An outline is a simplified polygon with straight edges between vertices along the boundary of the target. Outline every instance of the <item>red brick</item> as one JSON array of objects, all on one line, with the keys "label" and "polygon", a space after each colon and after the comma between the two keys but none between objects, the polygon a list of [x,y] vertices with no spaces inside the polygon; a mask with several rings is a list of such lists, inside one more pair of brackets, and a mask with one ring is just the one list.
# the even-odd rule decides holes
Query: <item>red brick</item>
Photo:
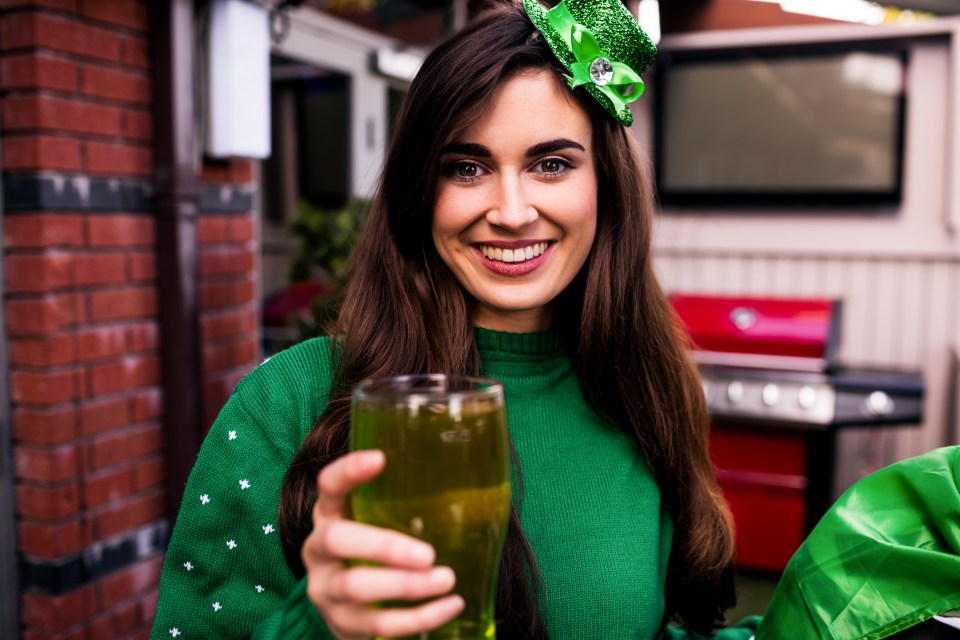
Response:
[{"label": "red brick", "polygon": [[121,54],[122,62],[129,66],[145,70],[150,68],[152,64],[150,48],[147,40],[143,38],[127,37],[121,38]]},{"label": "red brick", "polygon": [[151,640],[152,634],[152,625],[153,615],[151,615],[150,621],[142,626],[134,633],[128,636],[127,640]]},{"label": "red brick", "polygon": [[230,169],[230,181],[237,183],[249,183],[254,181],[255,177],[254,167],[255,167],[254,161],[243,159],[232,159]]},{"label": "red brick", "polygon": [[151,141],[153,138],[153,120],[152,116],[149,112],[129,109],[124,112],[124,116],[122,126],[123,135],[129,139],[141,141]]},{"label": "red brick", "polygon": [[83,397],[77,370],[68,369],[49,372],[19,371],[11,371],[10,378],[11,398],[16,402],[41,405],[52,405],[70,401]]},{"label": "red brick", "polygon": [[72,99],[40,94],[8,96],[4,103],[3,126],[10,130],[43,129],[107,136],[118,136],[121,132],[121,110],[115,107]]},{"label": "red brick", "polygon": [[254,362],[258,359],[259,345],[256,340],[245,340],[243,341],[233,341],[225,343],[204,345],[203,356],[204,372],[209,372],[232,368]]},{"label": "red brick", "polygon": [[14,409],[12,419],[14,440],[20,442],[49,445],[65,443],[74,439],[78,436],[78,413],[76,407],[68,406],[46,410],[40,410],[18,407]]},{"label": "red brick", "polygon": [[223,404],[231,394],[236,385],[252,367],[245,367],[245,368],[222,372],[206,376],[204,384],[204,396],[205,404],[209,407],[213,407],[217,412],[221,408]]},{"label": "red brick", "polygon": [[73,284],[82,286],[87,285],[120,284],[126,281],[125,267],[126,263],[126,254],[120,253],[90,253],[75,256],[73,263],[73,273],[74,279]]},{"label": "red brick", "polygon": [[11,364],[18,365],[44,367],[73,364],[77,359],[76,337],[72,334],[51,334],[43,337],[33,338],[11,338],[9,342],[9,358]]},{"label": "red brick", "polygon": [[163,407],[162,403],[163,395],[160,389],[149,389],[145,391],[139,392],[131,398],[131,405],[132,421],[136,423],[151,419],[157,418],[163,414]]},{"label": "red brick", "polygon": [[241,280],[230,280],[201,283],[200,290],[200,307],[205,310],[247,304],[256,301],[256,286],[254,280],[243,279]]},{"label": "red brick", "polygon": [[197,233],[198,241],[202,244],[221,244],[226,243],[229,239],[229,230],[228,217],[224,216],[207,214],[199,216],[197,226]]},{"label": "red brick", "polygon": [[151,84],[148,76],[138,72],[123,71],[118,69],[93,65],[86,65],[81,69],[82,83],[82,90],[85,95],[145,105],[149,105],[152,99],[151,94]]},{"label": "red brick", "polygon": [[13,292],[47,292],[66,287],[71,284],[72,267],[73,255],[62,251],[46,251],[41,253],[9,255],[6,260],[6,278],[7,290]]},{"label": "red brick", "polygon": [[92,394],[97,395],[147,386],[159,383],[160,371],[158,358],[128,357],[120,361],[97,366],[90,368]]},{"label": "red brick", "polygon": [[149,147],[137,146],[108,142],[89,141],[84,144],[86,156],[86,169],[92,174],[148,177],[152,176],[153,166],[153,152]]},{"label": "red brick", "polygon": [[80,435],[89,435],[111,430],[127,425],[130,421],[129,401],[125,398],[119,398],[101,401],[85,403],[80,410]]},{"label": "red brick", "polygon": [[78,90],[78,66],[72,61],[51,56],[45,53],[32,53],[14,55],[0,59],[0,87],[11,89],[43,88],[73,93]]},{"label": "red brick", "polygon": [[8,14],[0,19],[0,48],[8,50],[30,47],[46,48],[113,62],[120,62],[120,36],[113,31],[84,24],[74,19],[60,15],[35,12],[20,12]]},{"label": "red brick", "polygon": [[86,317],[83,304],[84,298],[83,294],[63,294],[32,298],[21,298],[8,300],[6,310],[8,331],[14,335],[41,335],[85,321]]},{"label": "red brick", "polygon": [[99,512],[96,518],[95,528],[98,540],[105,540],[163,518],[165,514],[165,497],[162,492],[158,491],[149,495],[132,498],[115,506],[108,507]]},{"label": "red brick", "polygon": [[118,500],[125,498],[134,492],[131,469],[126,467],[86,475],[83,479],[82,495],[84,509],[91,509]]},{"label": "red brick", "polygon": [[25,628],[20,640],[89,640],[86,625],[77,626],[65,631],[46,631],[33,628]]},{"label": "red brick", "polygon": [[111,326],[87,329],[80,331],[77,335],[77,354],[79,359],[83,361],[97,360],[115,357],[122,355],[126,352],[126,336],[127,330],[125,326]]},{"label": "red brick", "polygon": [[157,276],[157,255],[153,252],[133,252],[128,255],[127,260],[127,274],[130,280],[135,282],[156,280]]},{"label": "red brick", "polygon": [[223,160],[206,157],[202,161],[200,175],[200,180],[204,182],[210,182],[225,183],[230,182],[230,160]]},{"label": "red brick", "polygon": [[158,584],[163,558],[157,557],[146,560],[101,579],[96,585],[99,597],[100,609],[107,609],[117,603],[125,600],[131,596],[152,589]]},{"label": "red brick", "polygon": [[163,458],[158,457],[137,464],[133,474],[135,491],[139,492],[156,487],[162,487],[165,479],[165,462]]},{"label": "red brick", "polygon": [[91,528],[90,522],[78,519],[54,524],[43,523],[27,520],[21,521],[18,526],[20,549],[25,555],[47,560],[54,560],[75,554],[88,546],[92,540]]},{"label": "red brick", "polygon": [[80,509],[80,493],[77,483],[73,482],[57,487],[40,486],[29,484],[18,484],[16,491],[17,508],[20,516],[40,520],[60,520],[76,515]]},{"label": "red brick", "polygon": [[150,424],[145,426],[128,428],[99,438],[93,442],[91,446],[92,464],[95,469],[101,469],[141,457],[149,453],[153,453],[161,450],[163,446],[162,437],[162,430],[158,424]]},{"label": "red brick", "polygon": [[76,446],[38,447],[30,445],[18,445],[14,451],[14,464],[17,477],[26,480],[30,480],[38,482],[57,482],[71,479],[77,477],[84,470],[85,466],[81,459],[84,451],[83,447]]},{"label": "red brick", "polygon": [[255,265],[255,251],[251,249],[218,248],[201,250],[200,255],[199,273],[202,277],[245,274],[254,271]]},{"label": "red brick", "polygon": [[248,309],[235,309],[223,312],[202,314],[201,321],[201,333],[203,341],[242,335],[252,334],[258,331],[258,317],[256,311]]},{"label": "red brick", "polygon": [[43,7],[56,9],[71,13],[76,13],[77,4],[77,0],[0,0],[0,8],[29,7]]},{"label": "red brick", "polygon": [[117,605],[106,612],[93,618],[89,626],[89,638],[120,638],[134,630],[139,622],[138,604],[136,600],[131,600]]},{"label": "red brick", "polygon": [[140,31],[146,31],[148,24],[147,4],[130,0],[83,0],[81,14],[89,18]]},{"label": "red brick", "polygon": [[55,170],[78,171],[82,169],[80,150],[82,145],[78,140],[45,135],[25,135],[3,137],[4,170],[33,170],[42,169]]},{"label": "red brick", "polygon": [[139,614],[141,621],[149,625],[154,619],[157,607],[159,590],[155,588],[147,591],[138,599]]},{"label": "red brick", "polygon": [[159,325],[155,322],[141,323],[128,325],[127,330],[127,348],[129,352],[136,353],[155,350],[159,347]]},{"label": "red brick", "polygon": [[9,215],[4,218],[4,247],[25,249],[34,248],[50,248],[59,246],[68,247],[79,247],[83,245],[83,217],[75,215],[49,214],[30,214],[26,215]]},{"label": "red brick", "polygon": [[155,244],[155,222],[151,217],[142,215],[92,215],[87,218],[87,231],[89,239],[89,245],[93,247],[124,247],[149,246]]},{"label": "red brick", "polygon": [[22,623],[29,627],[49,631],[61,631],[80,623],[96,613],[96,590],[92,584],[78,589],[61,596],[55,596],[37,592],[27,592],[22,595]]},{"label": "red brick", "polygon": [[137,319],[151,317],[157,313],[157,290],[152,287],[138,287],[100,291],[94,291],[89,294],[90,320],[95,322],[128,319]]},{"label": "red brick", "polygon": [[255,226],[253,217],[249,216],[231,216],[229,223],[229,232],[228,237],[231,241],[244,243],[251,242],[255,239]]}]

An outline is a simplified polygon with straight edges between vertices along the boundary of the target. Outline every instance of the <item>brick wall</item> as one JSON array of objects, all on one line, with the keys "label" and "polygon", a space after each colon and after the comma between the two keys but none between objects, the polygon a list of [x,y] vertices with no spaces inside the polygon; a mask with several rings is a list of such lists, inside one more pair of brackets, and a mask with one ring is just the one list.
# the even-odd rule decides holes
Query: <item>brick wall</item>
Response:
[{"label": "brick wall", "polygon": [[[172,515],[165,512],[162,391],[160,374],[156,230],[151,199],[153,184],[153,104],[165,96],[153,96],[148,5],[144,0],[0,0],[0,141],[2,145],[4,214],[4,298],[9,355],[13,453],[21,589],[20,612],[23,639],[147,637],[156,603],[159,574]],[[253,164],[237,161],[206,164],[202,172],[199,219],[201,332],[204,348],[204,406],[210,422],[237,380],[259,360],[256,232],[253,214]]]},{"label": "brick wall", "polygon": [[198,226],[201,326],[200,330],[205,378],[203,399],[208,427],[240,378],[260,359],[259,297],[258,280],[258,241],[253,214],[254,174],[252,161],[219,162],[206,160],[201,175],[200,217]]}]

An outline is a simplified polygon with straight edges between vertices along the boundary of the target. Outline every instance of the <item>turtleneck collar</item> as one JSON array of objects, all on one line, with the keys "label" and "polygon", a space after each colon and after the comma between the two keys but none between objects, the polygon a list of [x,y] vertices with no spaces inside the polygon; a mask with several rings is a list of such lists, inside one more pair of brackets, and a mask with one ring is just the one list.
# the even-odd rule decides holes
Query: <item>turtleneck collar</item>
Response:
[{"label": "turtleneck collar", "polygon": [[511,333],[491,330],[478,327],[475,332],[479,351],[486,356],[494,355],[519,356],[550,356],[559,355],[564,352],[564,342],[560,333],[556,331],[550,331],[531,333]]}]

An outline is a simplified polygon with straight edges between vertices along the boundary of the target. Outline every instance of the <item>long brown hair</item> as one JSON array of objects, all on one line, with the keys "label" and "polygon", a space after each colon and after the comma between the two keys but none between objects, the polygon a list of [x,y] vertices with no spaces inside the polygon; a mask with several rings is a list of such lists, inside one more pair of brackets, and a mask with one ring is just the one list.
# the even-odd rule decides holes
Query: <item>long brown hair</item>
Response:
[{"label": "long brown hair", "polygon": [[[310,530],[317,471],[348,449],[350,387],[363,378],[419,372],[481,374],[472,321],[473,303],[439,257],[432,242],[431,217],[440,166],[440,149],[483,115],[500,83],[522,70],[552,69],[558,79],[562,69],[517,3],[499,1],[429,55],[404,98],[381,178],[349,266],[341,312],[334,330],[334,380],[330,402],[302,444],[288,470],[282,490],[278,525],[288,564],[297,576],[304,574],[299,551]],[[596,238],[587,264],[557,301],[555,328],[563,333],[585,399],[596,412],[630,434],[652,471],[675,527],[665,593],[667,614],[696,631],[708,633],[723,621],[723,612],[734,604],[731,519],[716,482],[707,451],[708,416],[696,368],[689,359],[670,306],[655,276],[651,255],[653,200],[648,172],[629,133],[580,88],[570,93],[592,120],[599,194]],[[537,611],[537,570],[532,553],[513,512],[502,559],[497,602],[499,638],[547,638]]]}]

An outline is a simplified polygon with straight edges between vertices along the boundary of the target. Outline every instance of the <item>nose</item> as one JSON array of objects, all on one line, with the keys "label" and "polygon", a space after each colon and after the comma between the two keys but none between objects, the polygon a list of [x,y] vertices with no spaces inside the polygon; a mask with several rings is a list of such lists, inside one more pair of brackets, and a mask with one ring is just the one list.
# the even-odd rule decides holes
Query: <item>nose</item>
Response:
[{"label": "nose", "polygon": [[490,224],[507,230],[514,231],[522,229],[536,221],[539,215],[522,180],[516,175],[504,174],[498,182],[498,187],[495,192],[494,199],[486,215],[487,220]]}]

